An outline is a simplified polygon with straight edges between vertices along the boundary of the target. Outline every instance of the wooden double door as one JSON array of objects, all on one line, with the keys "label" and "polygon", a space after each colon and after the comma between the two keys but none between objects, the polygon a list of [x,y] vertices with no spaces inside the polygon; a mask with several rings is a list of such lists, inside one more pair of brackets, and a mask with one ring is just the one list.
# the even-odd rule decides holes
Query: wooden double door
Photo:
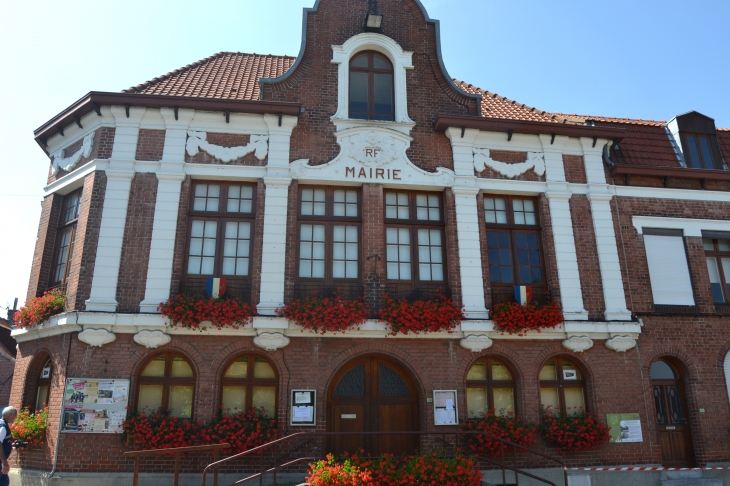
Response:
[{"label": "wooden double door", "polygon": [[368,435],[363,432],[388,432],[419,431],[418,394],[410,375],[394,362],[378,355],[355,359],[344,366],[336,375],[328,395],[328,407],[329,413],[328,432],[347,432],[352,434],[328,436],[328,450],[334,454],[354,453],[361,449],[370,454],[377,455],[384,453],[390,453],[399,456],[412,454],[418,449],[419,439],[417,435]]},{"label": "wooden double door", "polygon": [[657,431],[662,455],[662,465],[666,467],[694,467],[694,457],[683,382],[679,367],[671,361],[662,359],[652,363],[650,374],[656,415]]}]

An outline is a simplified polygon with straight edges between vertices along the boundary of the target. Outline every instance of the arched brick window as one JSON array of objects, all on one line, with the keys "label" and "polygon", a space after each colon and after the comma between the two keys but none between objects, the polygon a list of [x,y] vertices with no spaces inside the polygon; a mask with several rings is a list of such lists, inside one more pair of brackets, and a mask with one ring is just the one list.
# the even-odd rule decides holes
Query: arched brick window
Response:
[{"label": "arched brick window", "polygon": [[32,407],[33,411],[42,409],[48,405],[53,369],[53,365],[50,358],[45,358],[36,378],[35,389],[33,395],[33,402]]},{"label": "arched brick window", "polygon": [[468,418],[479,418],[492,409],[499,415],[510,413],[516,413],[515,398],[515,381],[513,372],[502,362],[492,357],[486,357],[478,360],[469,369],[466,380]]},{"label": "arched brick window", "polygon": [[171,410],[172,415],[186,419],[192,418],[196,381],[194,369],[186,358],[181,355],[171,352],[167,352],[156,355],[143,366],[141,374],[138,378],[137,397],[137,411],[155,411],[161,407]]},{"label": "arched brick window", "polygon": [[221,391],[221,405],[223,412],[233,414],[239,411],[248,410],[259,407],[263,407],[271,418],[276,418],[277,412],[278,386],[278,377],[275,367],[264,357],[254,354],[239,355],[229,362],[223,373]]},{"label": "arched brick window", "polygon": [[542,368],[539,375],[541,404],[545,408],[549,407],[553,410],[558,410],[565,414],[570,415],[579,411],[586,411],[586,383],[583,373],[575,363],[565,357],[558,357],[549,360]]},{"label": "arched brick window", "polygon": [[394,110],[393,65],[383,54],[371,51],[366,51],[355,55],[350,62],[349,103],[349,118],[356,119],[390,121],[395,119]]}]

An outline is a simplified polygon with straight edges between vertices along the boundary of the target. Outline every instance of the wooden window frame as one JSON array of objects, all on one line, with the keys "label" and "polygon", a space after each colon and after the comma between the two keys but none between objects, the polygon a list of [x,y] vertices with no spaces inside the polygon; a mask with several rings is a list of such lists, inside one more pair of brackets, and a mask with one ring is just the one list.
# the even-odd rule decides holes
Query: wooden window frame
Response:
[{"label": "wooden window frame", "polygon": [[[349,86],[351,86],[351,78],[353,72],[367,73],[368,77],[368,116],[367,120],[376,121],[395,121],[395,88],[394,84],[395,76],[393,63],[382,53],[374,51],[362,51],[353,55],[349,62]],[[374,74],[391,74],[391,93],[392,97],[391,102],[392,111],[391,112],[391,120],[376,120],[375,115],[375,95]],[[352,65],[353,61],[363,54],[368,54],[368,67],[357,67]],[[376,54],[386,60],[390,67],[389,69],[377,68],[374,67],[374,56]],[[348,90],[348,117],[352,119],[350,107],[350,93]]]},{"label": "wooden window frame", "polygon": [[[363,281],[363,252],[362,215],[362,189],[354,186],[339,187],[315,185],[300,185],[297,192],[296,259],[295,279],[297,283],[306,284],[321,283],[325,287],[337,286],[337,284],[347,285],[358,284]],[[301,250],[301,228],[303,224],[320,225],[325,226],[325,278],[299,277],[299,270]],[[357,226],[358,238],[358,278],[334,278],[333,273],[334,254],[333,250],[334,244],[333,226]],[[335,190],[354,190],[358,193],[357,216],[334,216],[334,194]],[[325,191],[325,215],[302,215],[302,192],[307,189]]]},{"label": "wooden window frame", "polygon": [[[50,356],[48,356],[41,360],[42,363],[38,371],[34,388],[34,392],[32,398],[32,403],[29,409],[33,412],[37,411],[38,394],[41,386],[48,386],[48,394],[46,404],[47,407],[51,396],[51,387],[54,370],[53,362]],[[41,378],[42,371],[49,362],[51,366],[50,373],[48,378]]]},{"label": "wooden window frame", "polygon": [[[74,250],[76,233],[83,193],[83,189],[81,188],[64,196],[61,204],[61,208],[58,220],[52,264],[48,284],[48,289],[63,287],[68,279],[72,260],[72,255]],[[58,259],[61,248],[60,246],[61,238],[67,231],[70,232],[68,248],[65,261],[65,268],[60,280],[55,280],[54,276],[59,265]],[[66,205],[69,198],[77,196],[74,213],[74,217],[64,221],[64,217],[67,210]]]},{"label": "wooden window frame", "polygon": [[[493,390],[495,388],[511,388],[513,393],[513,401],[514,415],[518,415],[517,392],[517,382],[513,369],[504,360],[490,356],[483,356],[472,362],[472,363],[467,371],[467,375],[465,389],[487,389],[487,412],[495,408]],[[479,361],[484,361],[487,374],[487,380],[468,380],[468,374],[472,367],[476,365]],[[496,380],[492,379],[492,362],[496,362],[505,367],[512,378],[511,380]],[[468,416],[468,399],[467,402],[467,418]],[[500,412],[495,409],[495,413]]]},{"label": "wooden window frame", "polygon": [[730,291],[728,291],[727,284],[729,275],[725,275],[721,259],[724,258],[730,258],[730,251],[723,251],[719,249],[719,239],[725,239],[730,240],[730,234],[726,237],[703,236],[703,240],[708,239],[713,241],[714,250],[704,250],[706,258],[707,257],[715,258],[721,285],[724,301],[722,302],[715,302],[713,296],[713,301],[714,305],[726,306],[730,306]]},{"label": "wooden window frame", "polygon": [[[246,390],[246,401],[243,411],[249,411],[253,409],[253,386],[272,386],[276,388],[275,397],[275,404],[273,412],[273,419],[278,418],[279,394],[279,374],[277,368],[270,359],[263,355],[254,353],[238,354],[229,360],[223,369],[221,376],[221,381],[218,399],[222,407],[223,400],[223,390],[224,386],[245,386]],[[271,367],[276,377],[272,379],[258,379],[254,378],[255,359],[263,359]],[[225,374],[232,365],[242,358],[247,358],[247,378],[226,378]]]},{"label": "wooden window frame", "polygon": [[[445,213],[443,193],[432,191],[418,191],[393,189],[383,191],[383,218],[385,232],[389,228],[408,228],[410,233],[411,275],[411,280],[395,280],[387,278],[387,253],[383,260],[386,265],[385,274],[386,282],[395,285],[412,285],[414,289],[422,285],[439,285],[445,288],[448,287],[449,281],[447,254],[447,244],[445,232]],[[441,231],[441,244],[444,280],[420,280],[420,261],[418,257],[418,229],[437,229]],[[387,193],[407,193],[409,200],[408,206],[409,210],[409,219],[388,218],[385,200]],[[416,199],[418,195],[436,195],[439,199],[439,221],[417,219],[417,208]],[[387,248],[387,239],[384,234],[384,242]]]},{"label": "wooden window frame", "polygon": [[[172,351],[167,351],[160,353],[155,353],[145,361],[137,376],[136,391],[136,409],[139,413],[139,401],[141,394],[141,385],[163,385],[163,393],[161,403],[161,407],[169,409],[169,394],[171,386],[191,386],[193,390],[191,410],[191,418],[186,418],[178,417],[182,420],[192,420],[195,416],[195,405],[197,386],[197,374],[192,362],[184,355],[178,352]],[[142,374],[149,364],[161,356],[166,356],[164,377],[159,377],[143,376]],[[193,375],[192,377],[172,377],[171,374],[173,359],[175,357],[182,358],[191,368]]]},{"label": "wooden window frame", "polygon": [[[714,141],[712,135],[708,133],[686,132],[682,132],[680,137],[683,147],[683,153],[686,161],[688,161],[688,168],[710,170],[724,170],[721,161],[716,161],[717,155],[713,146]],[[701,148],[700,138],[704,138],[707,139],[711,159],[709,165],[705,160],[703,152]],[[693,160],[689,144],[688,137],[694,137],[696,141],[698,153],[700,160],[696,161]],[[697,163],[698,167],[695,167],[695,162]]]},{"label": "wooden window frame", "polygon": [[[505,199],[506,206],[507,223],[490,223],[486,221],[486,209],[483,223],[486,228],[485,239],[489,231],[497,231],[508,232],[510,236],[510,245],[513,283],[494,282],[490,276],[489,287],[494,288],[512,288],[519,285],[527,285],[538,288],[538,292],[533,292],[533,297],[537,298],[539,294],[547,292],[548,286],[542,237],[542,228],[539,201],[537,197],[523,196],[516,196],[497,194],[483,194],[482,206],[484,199]],[[536,234],[538,239],[542,284],[524,283],[519,283],[519,267],[517,241],[516,235],[520,233],[527,234]],[[513,203],[514,199],[523,200],[533,200],[535,207],[535,225],[515,224]],[[488,255],[489,249],[488,242],[485,241],[487,256],[486,260],[487,269],[489,269],[489,260]]]},{"label": "wooden window frame", "polygon": [[[541,388],[557,388],[561,413],[567,415],[566,403],[564,391],[564,388],[582,388],[583,394],[584,412],[589,412],[589,406],[587,396],[587,376],[582,366],[571,359],[563,356],[555,356],[545,361],[541,366],[538,373],[538,394]],[[581,375],[583,379],[577,380],[565,380],[563,376],[563,365],[562,361],[566,361],[572,365]],[[554,361],[556,364],[556,374],[557,380],[540,380],[539,375],[543,368]],[[538,396],[539,402],[542,403],[541,397]]]},{"label": "wooden window frame", "polygon": [[[222,181],[194,180],[190,192],[187,227],[187,233],[184,252],[183,271],[183,281],[203,280],[213,277],[250,283],[253,266],[254,245],[256,234],[257,187],[255,183],[243,181]],[[216,237],[216,250],[213,274],[188,274],[192,224],[194,220],[213,221],[217,222]],[[225,242],[225,226],[227,222],[250,223],[249,264],[247,275],[223,275],[222,271],[223,261],[223,253]],[[252,187],[252,208],[250,213],[227,213],[228,191],[228,186],[247,186]],[[218,211],[197,211],[193,209],[195,198],[195,189],[198,184],[213,185],[221,185],[219,200]]]}]

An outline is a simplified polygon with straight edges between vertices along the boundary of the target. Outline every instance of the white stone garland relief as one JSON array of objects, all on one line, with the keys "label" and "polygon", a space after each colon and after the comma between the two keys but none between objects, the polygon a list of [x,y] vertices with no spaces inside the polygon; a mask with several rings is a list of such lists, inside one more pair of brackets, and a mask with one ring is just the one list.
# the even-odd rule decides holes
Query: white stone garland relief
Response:
[{"label": "white stone garland relief", "polygon": [[490,348],[493,344],[493,341],[489,337],[485,335],[470,335],[460,340],[460,346],[474,353],[479,353],[486,349]]},{"label": "white stone garland relief", "polygon": [[65,158],[61,156],[63,149],[59,150],[53,154],[52,169],[52,174],[57,176],[59,170],[70,171],[76,166],[82,157],[87,157],[91,154],[95,132],[91,132],[84,137],[81,147],[73,154]]},{"label": "white stone garland relief", "polygon": [[301,159],[290,163],[291,175],[298,179],[312,179],[342,182],[353,182],[409,184],[447,186],[451,185],[455,178],[454,171],[439,166],[433,173],[419,168],[408,159],[406,152],[412,140],[410,136],[393,130],[376,127],[358,127],[339,131],[335,135],[341,150],[337,157],[326,164],[311,166],[308,159]]},{"label": "white stone garland relief", "polygon": [[281,333],[270,333],[264,332],[255,337],[253,341],[255,345],[267,351],[274,351],[287,346],[290,342],[289,338]]},{"label": "white stone garland relief", "polygon": [[116,337],[114,333],[104,329],[86,329],[77,335],[79,340],[93,347],[100,347],[115,341]]},{"label": "white stone garland relief", "polygon": [[229,163],[253,152],[259,160],[263,160],[267,157],[268,151],[268,136],[264,135],[251,135],[249,144],[243,146],[225,147],[212,144],[207,141],[207,132],[189,130],[186,145],[186,150],[189,156],[196,156],[201,149],[218,160],[224,163]]},{"label": "white stone garland relief", "polygon": [[525,173],[532,168],[539,177],[545,174],[545,167],[544,154],[537,152],[527,152],[527,161],[519,163],[507,163],[493,160],[490,155],[490,149],[486,148],[473,148],[474,160],[474,165],[477,172],[484,171],[488,166],[505,177],[512,178],[516,177]]}]

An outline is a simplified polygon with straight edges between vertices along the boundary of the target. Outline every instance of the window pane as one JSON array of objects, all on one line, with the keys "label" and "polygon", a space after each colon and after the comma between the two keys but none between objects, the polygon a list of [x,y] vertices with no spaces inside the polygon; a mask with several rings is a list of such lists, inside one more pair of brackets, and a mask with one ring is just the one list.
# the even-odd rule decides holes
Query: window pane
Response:
[{"label": "window pane", "polygon": [[182,418],[192,418],[192,412],[193,386],[182,386],[176,385],[174,386],[170,386],[169,405],[172,415]]},{"label": "window pane", "polygon": [[351,226],[333,226],[333,278],[357,278],[358,249],[357,232],[357,227]]},{"label": "window pane", "polygon": [[138,407],[137,411],[148,413],[157,411],[162,405],[163,385],[140,385],[140,389],[138,401]]},{"label": "window pane", "polygon": [[708,271],[714,302],[723,302],[725,301],[722,288],[722,284],[718,270],[717,259],[713,257],[707,257],[706,260]]},{"label": "window pane", "polygon": [[393,78],[392,74],[374,74],[374,120],[394,121],[393,108]]},{"label": "window pane", "polygon": [[79,214],[81,198],[81,190],[73,193],[66,196],[64,200],[64,204],[60,222],[62,225],[77,218]]},{"label": "window pane", "polygon": [[551,407],[554,410],[560,410],[560,405],[558,392],[558,388],[551,388],[541,387],[540,391],[541,401],[542,406],[545,408]]},{"label": "window pane", "polygon": [[240,358],[230,365],[226,372],[224,376],[227,378],[247,378],[248,362],[246,357]]},{"label": "window pane", "polygon": [[709,238],[703,238],[703,244],[704,250],[709,251],[714,251],[715,249],[713,240]]},{"label": "window pane", "polygon": [[660,380],[673,380],[678,378],[678,376],[672,367],[667,363],[663,361],[655,361],[651,366],[650,371],[650,375],[651,379]]},{"label": "window pane", "polygon": [[507,224],[506,200],[502,198],[484,198],[485,218],[487,223],[498,224]]},{"label": "window pane", "polygon": [[687,136],[686,139],[688,143],[689,147],[690,160],[687,161],[689,166],[693,168],[702,168],[698,149],[695,137],[693,136]]},{"label": "window pane", "polygon": [[260,407],[264,407],[267,416],[272,417],[276,416],[276,387],[253,386],[253,397],[252,404],[254,408]]},{"label": "window pane", "polygon": [[165,377],[165,367],[166,357],[163,355],[157,357],[146,366],[141,376],[156,377]]},{"label": "window pane", "polygon": [[194,377],[193,371],[190,365],[182,358],[178,356],[173,356],[172,366],[171,373],[171,377]]},{"label": "window pane", "polygon": [[269,363],[265,360],[260,358],[256,358],[254,364],[254,379],[275,379],[276,377],[275,373],[273,369]]},{"label": "window pane", "polygon": [[214,263],[216,250],[217,222],[206,220],[193,220],[191,224],[191,236],[189,248],[188,270],[188,274],[205,274],[210,275],[214,273]]},{"label": "window pane", "polygon": [[224,413],[233,414],[245,410],[246,396],[246,386],[223,386],[221,404]]},{"label": "window pane", "polygon": [[467,398],[468,418],[480,418],[488,412],[487,388],[467,388]]},{"label": "window pane", "polygon": [[227,211],[237,213],[250,213],[252,210],[253,188],[250,186],[232,186],[234,185],[228,187],[228,196]]},{"label": "window pane", "polygon": [[351,66],[354,67],[362,67],[367,68],[368,66],[368,55],[367,53],[363,53],[353,58],[351,62]]},{"label": "window pane", "polygon": [[439,221],[441,218],[439,208],[440,205],[438,196],[432,195],[418,194],[416,197],[417,215],[417,219],[420,220]]},{"label": "window pane", "polygon": [[409,219],[408,195],[405,193],[386,193],[386,218],[397,219]]},{"label": "window pane", "polygon": [[506,367],[500,363],[492,360],[492,380],[512,380],[512,376]]},{"label": "window pane", "polygon": [[730,259],[726,258],[722,258],[721,260],[723,271],[725,276],[726,284],[725,282],[727,293],[728,291],[728,295],[730,295],[730,284],[729,286],[727,280],[730,280]]},{"label": "window pane", "polygon": [[542,274],[539,249],[539,240],[537,234],[529,233],[515,233],[516,239],[519,281],[520,284],[525,285],[538,284],[542,283]]},{"label": "window pane", "polygon": [[514,393],[512,388],[493,388],[493,394],[494,406],[495,412],[499,415],[505,415],[509,412],[514,412]]},{"label": "window pane", "polygon": [[700,142],[700,146],[704,163],[704,167],[707,169],[715,169],[714,164],[708,137],[698,137]]},{"label": "window pane", "polygon": [[534,202],[531,200],[514,199],[513,204],[514,216],[515,224],[526,225],[536,225],[536,220]]},{"label": "window pane", "polygon": [[349,102],[349,111],[350,118],[359,119],[369,119],[368,106],[368,74],[360,72],[350,72],[350,79]]},{"label": "window pane", "polygon": [[220,193],[220,185],[214,184],[196,184],[194,198],[194,202],[193,209],[196,211],[207,211],[218,212]]},{"label": "window pane", "polygon": [[333,212],[334,216],[357,217],[357,191],[353,190],[334,190],[334,207]]},{"label": "window pane", "polygon": [[563,388],[566,405],[566,414],[571,415],[585,410],[585,408],[583,388],[578,388],[567,387]]},{"label": "window pane", "polygon": [[324,278],[324,259],[325,255],[324,251],[325,229],[325,225],[301,225],[300,234],[300,260],[299,265],[300,271],[299,276],[305,278]]},{"label": "window pane", "polygon": [[467,381],[487,381],[486,365],[484,361],[479,361],[472,366],[469,371],[467,377]]},{"label": "window pane", "polygon": [[302,189],[301,215],[306,215],[325,216],[325,189]]},{"label": "window pane", "polygon": [[386,235],[387,263],[388,273],[387,278],[393,280],[409,280],[411,276],[410,251],[410,233],[408,229],[400,228],[386,228]]},{"label": "window pane", "polygon": [[718,242],[719,251],[726,252],[730,251],[730,240],[723,239],[719,239]]},{"label": "window pane", "polygon": [[374,54],[373,57],[374,64],[373,67],[377,69],[390,69],[391,67],[389,63],[384,56],[383,56],[379,54]]},{"label": "window pane", "polygon": [[228,222],[226,225],[224,245],[224,257],[223,274],[244,276],[248,275],[248,260],[250,248],[250,223],[242,222]]},{"label": "window pane", "polygon": [[541,369],[539,377],[540,381],[552,381],[557,380],[556,366],[555,362],[549,362]]},{"label": "window pane", "polygon": [[38,385],[35,407],[36,411],[42,410],[48,403],[49,385]]},{"label": "window pane", "polygon": [[490,273],[490,280],[494,283],[513,283],[512,272],[512,261],[509,234],[508,232],[497,232],[489,231],[487,234],[488,258]]},{"label": "window pane", "polygon": [[71,237],[74,227],[70,227],[63,230],[58,238],[58,247],[55,265],[53,272],[53,282],[61,282],[65,277],[69,259],[72,241]]},{"label": "window pane", "polygon": [[[443,269],[441,253],[442,253],[441,242],[441,235],[440,230],[436,230],[418,229],[418,236],[419,272],[419,278],[424,281],[439,280],[443,280]],[[432,254],[436,256],[435,260],[432,259]]]}]

